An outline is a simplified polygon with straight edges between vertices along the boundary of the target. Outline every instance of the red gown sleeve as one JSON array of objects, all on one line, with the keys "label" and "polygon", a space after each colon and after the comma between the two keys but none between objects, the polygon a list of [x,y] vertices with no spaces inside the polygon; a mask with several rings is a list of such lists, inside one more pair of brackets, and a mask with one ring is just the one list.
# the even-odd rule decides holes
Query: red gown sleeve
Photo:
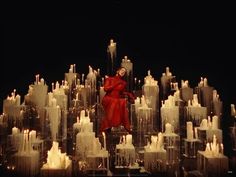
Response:
[{"label": "red gown sleeve", "polygon": [[127,96],[130,103],[134,103],[135,99],[135,98],[134,94],[130,92],[124,91],[123,94],[125,96]]}]

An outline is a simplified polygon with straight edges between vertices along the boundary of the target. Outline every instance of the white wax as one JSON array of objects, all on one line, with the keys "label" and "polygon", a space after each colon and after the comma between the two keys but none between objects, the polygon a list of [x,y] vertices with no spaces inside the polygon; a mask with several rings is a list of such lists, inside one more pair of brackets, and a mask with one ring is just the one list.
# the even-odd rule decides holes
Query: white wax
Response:
[{"label": "white wax", "polygon": [[212,129],[218,129],[218,116],[213,116],[212,121]]},{"label": "white wax", "polygon": [[55,98],[52,98],[51,103],[52,103],[52,107],[56,107],[57,103]]},{"label": "white wax", "polygon": [[127,136],[126,134],[126,144],[132,144],[132,135],[128,134]]},{"label": "white wax", "polygon": [[36,132],[37,131],[33,130],[31,131],[30,132],[31,142],[34,142],[36,139]]},{"label": "white wax", "polygon": [[198,136],[197,127],[194,128],[195,135],[195,139],[198,139]]},{"label": "white wax", "polygon": [[102,132],[103,137],[104,141],[104,148],[106,151],[106,136],[104,132]]},{"label": "white wax", "polygon": [[187,138],[188,140],[192,140],[193,138],[193,127],[192,122],[187,122]]},{"label": "white wax", "polygon": [[17,127],[13,127],[12,130],[12,135],[16,135],[17,134],[19,129]]},{"label": "white wax", "polygon": [[170,123],[166,123],[165,126],[165,133],[170,134],[168,133],[172,133],[172,125]]},{"label": "white wax", "polygon": [[203,119],[201,122],[200,127],[204,129],[207,129],[208,128],[208,124],[207,119]]}]

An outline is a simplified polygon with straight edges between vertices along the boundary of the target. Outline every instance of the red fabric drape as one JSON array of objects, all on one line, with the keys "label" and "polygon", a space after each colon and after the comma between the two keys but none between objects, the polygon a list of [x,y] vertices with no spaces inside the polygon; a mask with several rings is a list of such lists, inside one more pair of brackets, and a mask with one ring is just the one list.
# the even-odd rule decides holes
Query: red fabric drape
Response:
[{"label": "red fabric drape", "polygon": [[110,77],[106,78],[104,85],[104,90],[106,91],[106,95],[103,97],[102,104],[105,112],[105,116],[102,120],[101,124],[100,129],[101,132],[109,128],[116,127],[123,125],[127,131],[130,131],[130,124],[128,114],[128,110],[126,106],[127,102],[124,96],[126,95],[130,96],[128,92],[125,92],[126,82],[123,80],[118,76],[113,76],[115,77]]}]

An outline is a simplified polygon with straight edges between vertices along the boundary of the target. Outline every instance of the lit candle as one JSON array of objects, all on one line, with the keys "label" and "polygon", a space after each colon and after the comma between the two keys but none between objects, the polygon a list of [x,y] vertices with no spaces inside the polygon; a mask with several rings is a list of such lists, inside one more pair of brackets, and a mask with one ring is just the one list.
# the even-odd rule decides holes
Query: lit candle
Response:
[{"label": "lit candle", "polygon": [[106,136],[104,132],[102,132],[103,137],[104,141],[104,148],[106,151]]},{"label": "lit candle", "polygon": [[198,139],[197,127],[194,128],[195,134],[195,139]]},{"label": "lit candle", "polygon": [[212,129],[218,129],[218,116],[213,116],[212,121]]},{"label": "lit candle", "polygon": [[224,146],[221,142],[221,153],[224,154]]},{"label": "lit candle", "polygon": [[57,80],[56,84],[56,88],[54,89],[59,90],[60,86],[59,82]]},{"label": "lit candle", "polygon": [[233,118],[236,114],[234,113],[236,112],[235,109],[235,105],[233,104],[231,104],[231,115]]},{"label": "lit candle", "polygon": [[207,119],[203,119],[201,122],[200,127],[204,129],[207,129],[208,127]]},{"label": "lit candle", "polygon": [[208,128],[211,128],[212,124],[211,122],[211,118],[212,117],[208,116]]},{"label": "lit candle", "polygon": [[34,77],[36,77],[36,84],[38,84],[39,80],[39,74],[38,74]]},{"label": "lit candle", "polygon": [[73,73],[73,65],[70,65],[69,73]]},{"label": "lit candle", "polygon": [[123,140],[122,144],[126,144],[125,135],[123,135]]},{"label": "lit candle", "polygon": [[82,74],[82,85],[84,82],[84,74]]},{"label": "lit candle", "polygon": [[165,126],[165,133],[172,133],[172,125],[170,123],[166,123]]},{"label": "lit candle", "polygon": [[14,127],[12,129],[12,135],[14,135],[18,133],[18,128]]},{"label": "lit candle", "polygon": [[132,135],[128,134],[127,136],[126,134],[126,144],[132,145]]},{"label": "lit candle", "polygon": [[137,89],[141,89],[141,80],[138,80],[138,86],[139,88]]},{"label": "lit candle", "polygon": [[137,80],[136,76],[134,79],[134,88],[136,91]]},{"label": "lit candle", "polygon": [[210,152],[211,148],[210,149],[210,144],[208,143],[207,142],[205,152]]},{"label": "lit candle", "polygon": [[52,83],[52,92],[54,89],[54,83]]},{"label": "lit candle", "polygon": [[76,68],[75,67],[76,65],[74,63],[73,68],[73,72],[76,73]]},{"label": "lit candle", "polygon": [[36,139],[36,132],[37,131],[33,130],[32,131],[31,130],[29,134],[30,136],[31,142],[34,142]]},{"label": "lit candle", "polygon": [[192,140],[193,138],[193,127],[192,122],[188,121],[190,122],[187,122],[187,138],[188,140]]}]

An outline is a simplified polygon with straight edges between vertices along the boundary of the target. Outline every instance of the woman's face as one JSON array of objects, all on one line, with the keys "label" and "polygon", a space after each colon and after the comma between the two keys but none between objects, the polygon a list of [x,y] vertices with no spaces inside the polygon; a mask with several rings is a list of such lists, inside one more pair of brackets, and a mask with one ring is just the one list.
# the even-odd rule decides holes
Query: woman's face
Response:
[{"label": "woman's face", "polygon": [[125,75],[126,71],[126,69],[124,68],[122,68],[118,70],[118,74],[122,77]]}]

